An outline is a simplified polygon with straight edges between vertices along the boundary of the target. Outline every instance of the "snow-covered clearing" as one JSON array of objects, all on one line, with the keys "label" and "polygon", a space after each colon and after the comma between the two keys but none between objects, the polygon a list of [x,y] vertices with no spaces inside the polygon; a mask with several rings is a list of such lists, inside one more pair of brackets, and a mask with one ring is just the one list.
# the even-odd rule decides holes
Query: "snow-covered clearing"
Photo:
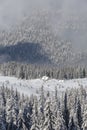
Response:
[{"label": "snow-covered clearing", "polygon": [[52,93],[54,93],[55,89],[56,86],[57,88],[59,93],[62,94],[60,93],[65,92],[66,89],[77,88],[83,86],[83,87],[87,87],[87,78],[83,79],[78,79],[68,80],[64,80],[48,79],[49,80],[38,79],[24,80],[18,79],[14,77],[0,76],[0,86],[1,88],[4,84],[4,86],[9,88],[13,87],[13,89],[14,89],[18,88],[17,89],[21,94],[24,93],[26,95],[30,95],[28,96],[32,95],[30,94],[39,95],[42,84],[44,87],[45,92],[50,91]]}]

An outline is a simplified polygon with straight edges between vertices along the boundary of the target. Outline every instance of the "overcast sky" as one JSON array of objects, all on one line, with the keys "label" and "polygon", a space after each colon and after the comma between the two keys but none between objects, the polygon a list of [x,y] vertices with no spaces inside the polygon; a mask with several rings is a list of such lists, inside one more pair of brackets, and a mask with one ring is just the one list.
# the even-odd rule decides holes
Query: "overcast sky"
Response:
[{"label": "overcast sky", "polygon": [[27,14],[36,9],[40,10],[43,9],[58,9],[58,8],[62,9],[63,13],[65,13],[65,16],[68,15],[69,12],[76,11],[79,13],[79,12],[83,12],[84,10],[84,14],[86,9],[87,11],[87,0],[0,0],[0,24],[9,24],[14,23],[18,20],[21,20],[24,14],[27,13]]}]

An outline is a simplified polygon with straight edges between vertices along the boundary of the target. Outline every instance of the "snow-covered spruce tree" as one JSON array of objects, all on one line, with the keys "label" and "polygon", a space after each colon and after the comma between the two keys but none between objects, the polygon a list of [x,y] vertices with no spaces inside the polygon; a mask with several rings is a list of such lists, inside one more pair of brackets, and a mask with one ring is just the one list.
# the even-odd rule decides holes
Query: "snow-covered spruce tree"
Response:
[{"label": "snow-covered spruce tree", "polygon": [[40,110],[43,114],[44,112],[44,108],[45,102],[44,89],[42,85],[41,90],[41,92],[39,100],[40,104]]},{"label": "snow-covered spruce tree", "polygon": [[59,112],[61,108],[60,96],[58,94],[58,90],[56,85],[55,90],[54,103],[55,116],[58,116],[56,115],[58,110]]},{"label": "snow-covered spruce tree", "polygon": [[29,130],[31,129],[32,123],[32,117],[31,119],[32,111],[32,107],[30,103],[29,104],[27,100],[26,99],[25,104],[23,112],[23,116],[22,119],[26,129]]},{"label": "snow-covered spruce tree", "polygon": [[76,113],[78,125],[81,130],[82,127],[83,120],[82,116],[81,107],[80,100],[78,100],[77,105],[77,112]]},{"label": "snow-covered spruce tree", "polygon": [[69,110],[67,104],[67,94],[65,92],[64,103],[63,114],[63,118],[65,122],[65,124],[68,130],[69,124],[69,115],[70,117]]},{"label": "snow-covered spruce tree", "polygon": [[27,121],[25,125],[26,113],[26,111],[27,107],[25,110],[26,104],[26,99],[23,93],[19,101],[19,111],[17,124],[18,128],[18,130],[28,130],[27,125],[26,127]]},{"label": "snow-covered spruce tree", "polygon": [[65,125],[65,121],[64,121],[62,113],[60,109],[57,111],[57,116],[56,121],[55,130],[67,130],[66,126]]},{"label": "snow-covered spruce tree", "polygon": [[19,98],[18,93],[16,88],[16,91],[14,93],[14,100],[13,111],[13,115],[14,123],[17,127],[18,123],[18,119],[19,109]]},{"label": "snow-covered spruce tree", "polygon": [[85,104],[85,106],[83,116],[83,122],[82,126],[83,130],[86,130],[87,128],[87,104]]},{"label": "snow-covered spruce tree", "polygon": [[43,130],[43,126],[44,122],[45,118],[44,120],[45,116],[44,118],[44,111],[45,101],[44,90],[42,85],[41,90],[41,92],[39,100],[39,111],[38,111],[40,116],[39,117],[40,126],[40,130]]},{"label": "snow-covered spruce tree", "polygon": [[24,79],[25,78],[24,67],[22,66],[20,66],[19,78]]},{"label": "snow-covered spruce tree", "polygon": [[59,107],[58,100],[58,94],[57,87],[55,87],[55,92],[54,105],[54,114],[57,119],[57,112]]},{"label": "snow-covered spruce tree", "polygon": [[[26,119],[27,117],[27,111],[28,107],[26,103],[26,99],[23,93],[21,98],[20,96],[19,105],[19,109],[17,121],[17,130],[30,130],[26,127],[28,127],[27,125],[28,121],[27,123],[28,120]],[[26,120],[27,120],[27,121],[26,122]]]},{"label": "snow-covered spruce tree", "polygon": [[51,103],[52,101],[52,107],[51,107],[53,111],[53,113],[55,117],[56,120],[55,123],[56,121],[55,130],[66,130],[65,122],[63,118],[61,105],[60,102],[60,96],[58,96],[57,85],[55,88],[55,95],[53,100],[53,97]]},{"label": "snow-covered spruce tree", "polygon": [[13,98],[10,94],[9,96],[9,99],[7,99],[6,108],[6,116],[7,126],[7,130],[13,129],[13,102],[14,104]]},{"label": "snow-covered spruce tree", "polygon": [[56,120],[55,116],[53,115],[53,111],[51,109],[51,100],[49,95],[49,91],[48,93],[47,98],[44,111],[45,118],[43,130],[55,130]]},{"label": "snow-covered spruce tree", "polygon": [[23,120],[22,119],[23,115],[23,111],[21,110],[19,110],[18,119],[17,130],[24,130],[23,127]]},{"label": "snow-covered spruce tree", "polygon": [[1,92],[3,103],[4,108],[6,105],[6,100],[5,93],[5,89],[4,84],[1,88]]},{"label": "snow-covered spruce tree", "polygon": [[5,117],[3,116],[4,114],[4,110],[2,109],[4,109],[2,96],[1,93],[1,87],[0,89],[0,130],[6,130],[6,123],[5,125],[6,121],[5,123]]},{"label": "snow-covered spruce tree", "polygon": [[39,124],[39,120],[38,109],[38,101],[36,96],[35,95],[34,102],[32,113],[32,125],[30,130],[40,130]]},{"label": "snow-covered spruce tree", "polygon": [[0,94],[2,98],[2,107],[3,105],[2,113],[3,123],[5,126],[6,128],[6,102],[5,91],[5,87],[3,85],[1,88],[1,93]]}]

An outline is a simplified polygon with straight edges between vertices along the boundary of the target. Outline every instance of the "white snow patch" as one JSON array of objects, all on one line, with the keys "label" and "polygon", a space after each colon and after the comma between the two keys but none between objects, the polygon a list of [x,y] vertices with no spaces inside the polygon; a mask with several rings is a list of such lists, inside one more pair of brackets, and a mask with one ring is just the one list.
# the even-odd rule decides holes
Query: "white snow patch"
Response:
[{"label": "white snow patch", "polygon": [[42,80],[47,81],[49,78],[50,77],[44,76],[43,75]]},{"label": "white snow patch", "polygon": [[38,95],[40,94],[40,90],[43,85],[44,87],[45,92],[49,91],[53,94],[55,90],[55,87],[57,87],[59,93],[65,92],[66,89],[77,88],[82,87],[80,86],[87,87],[87,78],[83,79],[79,79],[67,80],[63,80],[49,79],[45,80],[41,79],[37,79],[25,80],[18,79],[14,77],[2,76],[0,76],[0,86],[1,88],[4,84],[4,86],[9,88],[13,87],[13,88],[18,90],[21,94],[24,93],[25,95],[29,95],[30,96],[31,94]]}]

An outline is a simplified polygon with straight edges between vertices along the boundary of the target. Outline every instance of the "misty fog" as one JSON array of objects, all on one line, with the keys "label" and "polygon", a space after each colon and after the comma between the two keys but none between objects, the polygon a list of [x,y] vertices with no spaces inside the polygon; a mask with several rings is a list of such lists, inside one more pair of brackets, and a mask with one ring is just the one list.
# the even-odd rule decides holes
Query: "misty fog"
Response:
[{"label": "misty fog", "polygon": [[3,24],[5,23],[6,24],[13,22],[14,24],[16,21],[17,20],[21,20],[25,14],[26,15],[27,15],[31,13],[32,11],[39,10],[47,9],[52,11],[53,8],[53,12],[55,10],[61,10],[61,17],[64,17],[65,20],[70,13],[74,13],[78,15],[82,15],[82,17],[84,13],[85,14],[84,17],[85,17],[87,9],[87,1],[85,0],[0,0],[0,24],[4,25]]},{"label": "misty fog", "polygon": [[[45,10],[47,10],[55,13],[53,14],[55,15],[51,16],[51,21],[50,21],[52,26],[51,26],[54,33],[56,32],[59,38],[62,39],[66,40],[71,42],[74,46],[76,50],[81,49],[86,51],[87,49],[87,43],[86,45],[87,37],[87,0],[0,0],[0,28],[4,28],[4,29],[8,28],[13,25],[14,26],[18,23],[20,23],[24,18],[25,17],[30,16],[32,13],[33,12]],[[60,12],[59,15],[56,15],[55,11],[59,11]],[[61,24],[61,28],[60,26]]]}]

